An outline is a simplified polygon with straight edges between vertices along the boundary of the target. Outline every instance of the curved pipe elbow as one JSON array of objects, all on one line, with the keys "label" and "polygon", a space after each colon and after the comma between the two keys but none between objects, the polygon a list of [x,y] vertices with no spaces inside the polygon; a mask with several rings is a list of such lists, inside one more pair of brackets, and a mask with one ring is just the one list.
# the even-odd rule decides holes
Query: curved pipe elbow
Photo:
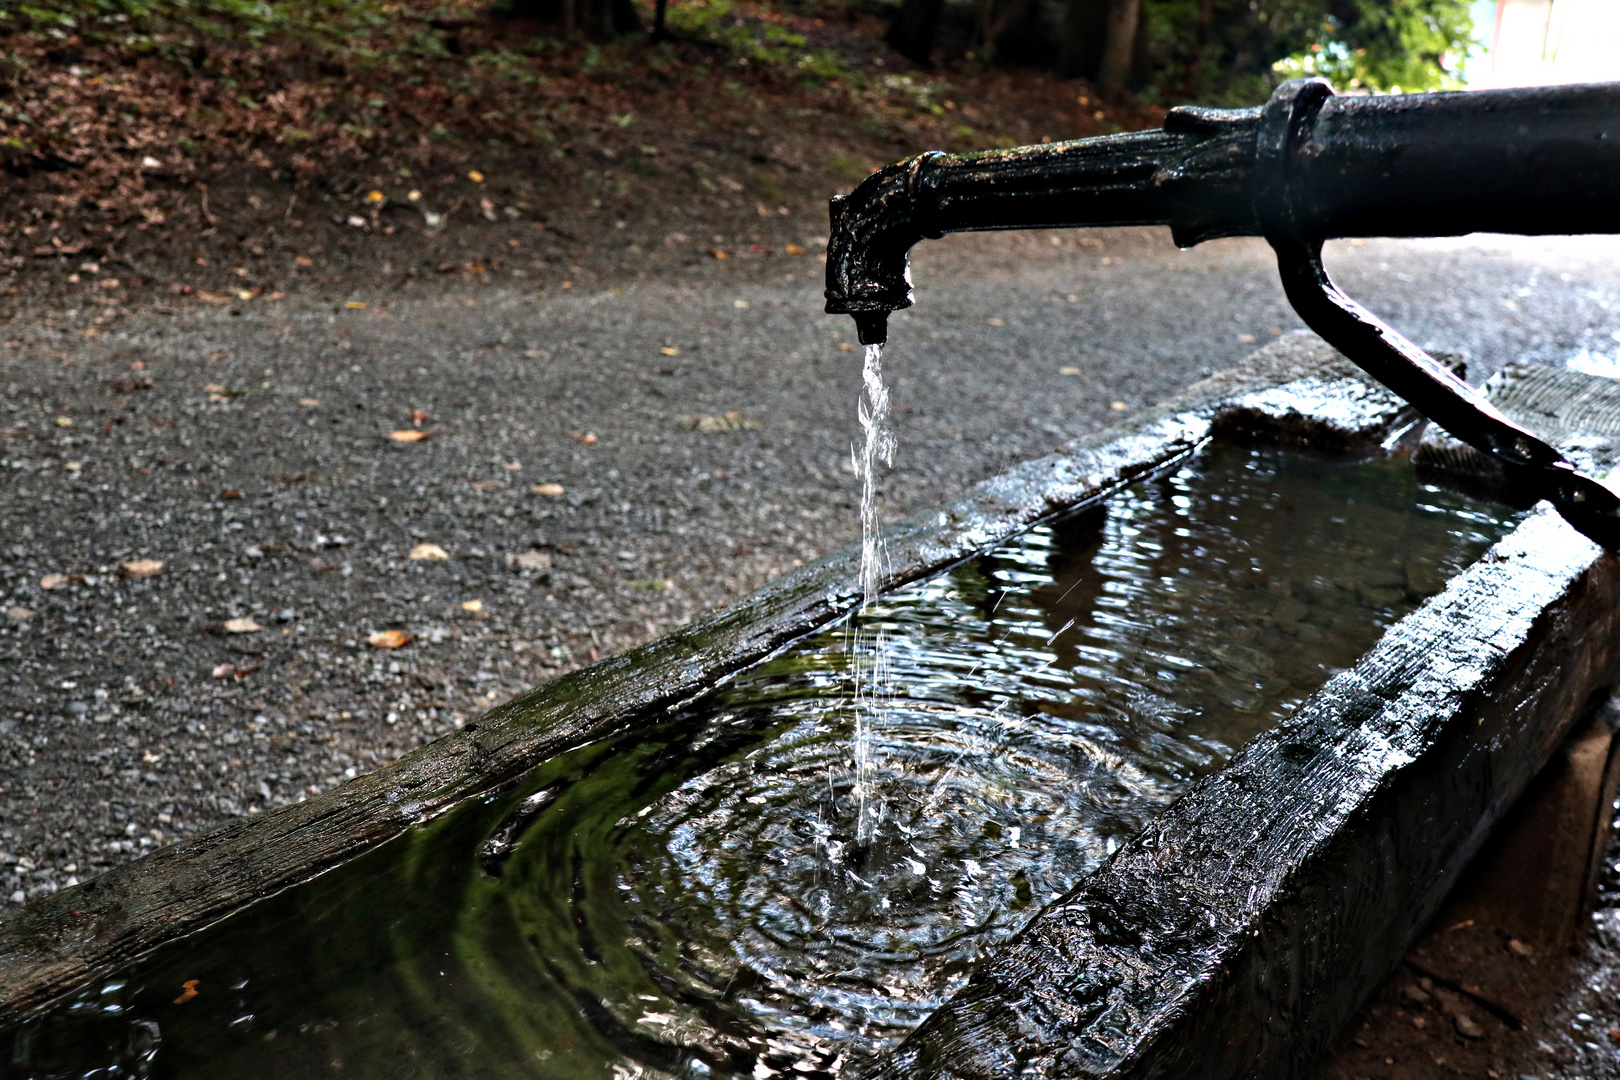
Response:
[{"label": "curved pipe elbow", "polygon": [[946,156],[934,150],[870,174],[850,195],[833,197],[830,204],[831,229],[828,247],[825,310],[830,314],[854,315],[862,344],[881,344],[885,339],[888,313],[911,306],[914,301],[907,254],[919,240],[944,235],[925,222],[926,208],[918,196],[922,174],[930,160]]}]

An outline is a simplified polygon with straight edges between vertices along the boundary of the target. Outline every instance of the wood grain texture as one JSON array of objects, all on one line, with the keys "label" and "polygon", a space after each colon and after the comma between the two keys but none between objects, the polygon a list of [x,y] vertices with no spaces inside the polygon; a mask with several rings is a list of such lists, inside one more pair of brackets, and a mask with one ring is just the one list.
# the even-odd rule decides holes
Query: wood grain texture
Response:
[{"label": "wood grain texture", "polygon": [[[859,600],[857,548],[848,548],[818,561],[731,607],[664,638],[555,680],[490,711],[460,731],[321,796],[232,824],[208,836],[175,845],[26,906],[0,921],[0,1022],[10,1021],[178,936],[200,929],[267,895],[305,881],[473,797],[501,789],[557,754],[665,716],[813,630],[851,610]],[[1334,407],[1319,386],[1343,378],[1357,400],[1358,431],[1371,432],[1397,423],[1404,405],[1355,376],[1353,367],[1315,338],[1287,338],[1127,424],[978,484],[954,505],[902,521],[886,531],[890,564],[885,589],[926,576],[1048,518],[1090,506],[1141,476],[1180,460],[1207,440],[1211,426],[1233,398],[1300,380],[1311,382],[1289,422],[1317,423],[1317,412]]]}]

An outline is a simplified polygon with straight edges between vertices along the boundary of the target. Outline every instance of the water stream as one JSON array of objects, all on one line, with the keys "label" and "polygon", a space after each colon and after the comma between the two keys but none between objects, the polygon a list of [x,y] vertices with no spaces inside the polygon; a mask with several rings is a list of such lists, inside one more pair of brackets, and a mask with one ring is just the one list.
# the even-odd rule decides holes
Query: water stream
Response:
[{"label": "water stream", "polygon": [[[862,592],[862,616],[878,598],[886,559],[877,512],[877,472],[879,464],[891,466],[896,442],[886,423],[891,405],[881,366],[883,344],[865,345],[862,375],[862,395],[857,406],[857,415],[864,434],[859,453],[852,452],[854,470],[861,483],[860,519],[861,535],[859,582]],[[887,630],[881,623],[870,626],[861,618],[851,644],[855,675],[854,687],[855,711],[852,751],[857,818],[856,843],[862,845],[870,843],[883,808],[871,800],[871,732],[880,719],[888,689]]]},{"label": "water stream", "polygon": [[[1301,455],[1219,448],[1118,496],[1106,508],[1044,526],[929,579],[881,596],[662,724],[570,752],[538,768],[517,790],[475,801],[344,866],[166,947],[30,1022],[0,1033],[6,1077],[463,1078],[801,1077],[830,1080],[893,1045],[965,981],[973,963],[1095,868],[1198,777],[1222,765],[1247,739],[1273,725],[1511,526],[1511,512],[1420,484],[1403,461],[1333,462]],[[883,633],[889,651],[888,700],[875,712],[856,697],[855,638]],[[870,741],[866,773],[859,776],[849,756],[857,725]]]}]

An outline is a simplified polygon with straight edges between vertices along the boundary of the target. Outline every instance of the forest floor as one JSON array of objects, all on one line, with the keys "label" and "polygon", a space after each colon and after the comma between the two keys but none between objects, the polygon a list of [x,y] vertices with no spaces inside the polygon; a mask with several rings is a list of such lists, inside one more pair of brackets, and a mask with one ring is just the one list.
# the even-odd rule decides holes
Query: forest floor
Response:
[{"label": "forest floor", "polygon": [[0,166],[12,175],[0,213],[0,297],[73,309],[86,335],[128,316],[132,306],[267,305],[302,291],[397,292],[431,278],[518,277],[535,293],[578,287],[598,278],[633,279],[725,261],[813,260],[825,238],[827,197],[850,188],[875,167],[923,150],[1009,146],[1157,125],[1158,113],[1099,104],[1087,84],[949,58],[935,72],[918,72],[881,43],[882,20],[840,8],[784,14],[760,4],[677,4],[669,16],[678,39],[656,44],[641,35],[608,44],[554,40],[542,26],[494,17],[474,4],[394,4],[381,25],[350,26],[345,35],[171,27],[143,37],[86,19],[73,28],[0,23]]}]

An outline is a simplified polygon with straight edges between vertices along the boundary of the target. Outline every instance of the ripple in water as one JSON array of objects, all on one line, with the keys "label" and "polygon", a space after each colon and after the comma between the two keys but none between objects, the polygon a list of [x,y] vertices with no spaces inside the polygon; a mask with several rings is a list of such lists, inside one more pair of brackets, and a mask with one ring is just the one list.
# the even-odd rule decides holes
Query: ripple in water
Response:
[{"label": "ripple in water", "polygon": [[[1342,463],[1219,448],[1184,469],[1126,492],[1101,512],[1040,529],[932,579],[877,599],[858,617],[814,636],[655,730],[581,749],[539,768],[522,790],[465,809],[156,954],[115,981],[8,1035],[22,1075],[81,1075],[111,1065],[149,1076],[585,1077],[831,1075],[893,1045],[965,981],[972,964],[1088,873],[1195,779],[1278,720],[1510,527],[1510,513],[1416,484],[1403,462]],[[852,694],[851,638],[881,631],[888,637],[891,693],[880,713],[866,714]],[[872,823],[865,841],[850,738],[859,717],[870,718]],[[186,979],[200,979],[198,997],[181,1007],[169,1003]]]}]

